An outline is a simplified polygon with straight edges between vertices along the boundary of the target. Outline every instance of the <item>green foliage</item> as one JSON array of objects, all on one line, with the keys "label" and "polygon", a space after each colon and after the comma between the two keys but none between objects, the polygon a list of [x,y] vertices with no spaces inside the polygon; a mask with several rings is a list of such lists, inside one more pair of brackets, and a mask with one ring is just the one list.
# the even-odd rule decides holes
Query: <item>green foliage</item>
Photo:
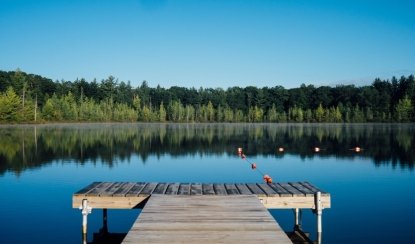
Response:
[{"label": "green foliage", "polygon": [[395,120],[399,122],[410,122],[413,118],[414,107],[410,99],[406,96],[404,98],[399,100],[397,106],[396,104],[395,113]]},{"label": "green foliage", "polygon": [[305,122],[308,122],[309,123],[314,121],[313,114],[311,109],[307,109],[305,112],[304,118]]},{"label": "green foliage", "polygon": [[300,108],[296,106],[293,106],[295,107],[289,109],[289,117],[290,121],[295,122],[303,122],[304,116],[303,110]]},{"label": "green foliage", "polygon": [[206,108],[207,117],[207,121],[210,122],[214,122],[215,120],[215,111],[213,105],[211,101],[209,101]]},{"label": "green foliage", "polygon": [[158,121],[161,122],[165,122],[166,120],[167,113],[164,107],[163,102],[161,102],[159,109],[158,117]]},{"label": "green foliage", "polygon": [[268,122],[277,122],[277,118],[278,114],[277,113],[275,104],[273,103],[271,108],[268,111]]},{"label": "green foliage", "polygon": [[[110,120],[117,121],[125,121],[132,122],[137,121],[138,116],[137,115],[136,111],[127,105],[123,103],[117,103],[116,105],[115,103],[115,108],[113,114],[113,118]],[[153,116],[152,114],[150,118],[154,118],[154,114]]]},{"label": "green foliage", "polygon": [[248,121],[251,122],[262,122],[263,120],[264,113],[262,108],[261,108],[257,106],[253,106],[255,107],[250,107],[248,113]]},{"label": "green foliage", "polygon": [[[284,122],[329,122],[333,123],[352,122],[414,122],[415,84],[414,76],[395,78],[386,81],[377,79],[370,86],[356,87],[352,85],[344,85],[333,87],[324,86],[318,87],[302,85],[298,88],[286,89],[280,86],[259,88],[252,86],[244,88],[232,87],[225,90],[220,88],[187,88],[174,86],[168,89],[159,87],[151,88],[146,81],[134,89],[129,82],[119,81],[112,76],[99,82],[95,80],[88,82],[83,79],[72,81],[52,81],[46,78],[17,70],[9,72],[0,71],[0,123],[56,121],[129,121],[164,122],[168,121],[177,122],[269,122],[273,123]],[[41,120],[35,120],[35,116]]]},{"label": "green foliage", "polygon": [[325,111],[321,103],[320,103],[318,107],[315,111],[315,118],[317,122],[324,122],[325,118]]},{"label": "green foliage", "polygon": [[332,108],[331,116],[333,119],[332,123],[333,122],[339,123],[343,121],[341,112],[339,107],[338,105],[335,109],[333,108]]},{"label": "green foliage", "polygon": [[352,113],[351,122],[357,123],[361,123],[365,122],[365,119],[363,111],[360,109],[359,105],[357,105],[352,109]]},{"label": "green foliage", "polygon": [[223,113],[224,115],[224,120],[222,121],[227,122],[234,122],[235,118],[234,117],[234,111],[228,106],[227,105],[224,109]]},{"label": "green foliage", "polygon": [[187,104],[185,109],[186,117],[186,122],[194,122],[195,120],[195,110],[193,106],[188,104],[188,106]]},{"label": "green foliage", "polygon": [[21,100],[17,95],[12,87],[9,87],[6,92],[1,95],[0,98],[0,121],[9,122],[19,122],[21,121],[21,117],[19,111],[21,107]]},{"label": "green foliage", "polygon": [[55,108],[52,100],[50,99],[48,99],[43,107],[42,112],[42,116],[45,120],[52,121],[57,120],[57,119],[54,114],[57,109],[58,108]]},{"label": "green foliage", "polygon": [[152,108],[146,105],[144,105],[142,109],[142,115],[141,120],[145,122],[150,122],[155,121],[157,117],[156,113],[152,110]]},{"label": "green foliage", "polygon": [[183,122],[185,117],[185,110],[181,102],[176,100],[175,101],[171,101],[168,107],[168,109],[169,121],[176,122]]},{"label": "green foliage", "polygon": [[61,108],[63,120],[68,121],[77,121],[78,119],[78,106],[72,93],[70,91],[69,93],[61,98],[60,101]]}]

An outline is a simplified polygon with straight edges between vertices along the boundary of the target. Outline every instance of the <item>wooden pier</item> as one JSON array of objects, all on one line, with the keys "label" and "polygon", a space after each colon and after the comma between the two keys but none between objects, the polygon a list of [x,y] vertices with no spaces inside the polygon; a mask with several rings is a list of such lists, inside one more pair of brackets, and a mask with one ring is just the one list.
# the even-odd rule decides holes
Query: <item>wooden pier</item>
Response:
[{"label": "wooden pier", "polygon": [[124,244],[139,243],[273,243],[277,242],[283,244],[292,243],[287,236],[274,219],[257,198],[253,195],[236,195],[231,197],[223,196],[178,196],[154,195],[149,199],[136,222],[133,225],[123,242]]},{"label": "wooden pier", "polygon": [[294,209],[296,226],[301,226],[301,221],[299,215],[299,209],[311,209],[317,214],[317,224],[318,242],[321,242],[321,216],[323,208],[330,208],[331,203],[330,194],[321,190],[307,182],[273,183],[202,184],[198,183],[161,183],[107,182],[94,182],[73,195],[73,208],[81,208],[83,216],[83,229],[85,240],[86,236],[87,215],[94,209],[104,209],[104,218],[106,218],[106,209],[121,209],[144,208],[122,243],[183,243],[190,242],[213,243],[292,243],[275,220],[266,209]]}]

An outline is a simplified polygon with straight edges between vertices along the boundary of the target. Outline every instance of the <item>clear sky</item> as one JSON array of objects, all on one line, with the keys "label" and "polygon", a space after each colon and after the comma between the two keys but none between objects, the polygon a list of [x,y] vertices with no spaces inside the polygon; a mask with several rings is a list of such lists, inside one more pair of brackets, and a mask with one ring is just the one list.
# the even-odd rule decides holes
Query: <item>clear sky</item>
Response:
[{"label": "clear sky", "polygon": [[135,87],[145,79],[152,88],[158,85],[167,88],[171,86],[226,88],[233,86],[245,87],[251,85],[259,87],[281,85],[287,88],[298,87],[303,83],[317,85],[354,84],[358,85],[369,84],[377,77],[386,78],[404,75],[415,74],[415,0],[306,0],[302,1],[286,0],[282,1],[240,0],[112,0],[0,0],[0,70],[10,71],[18,69],[48,77],[54,80],[84,78],[90,81],[95,77],[98,81],[112,75],[120,80],[129,81]]}]

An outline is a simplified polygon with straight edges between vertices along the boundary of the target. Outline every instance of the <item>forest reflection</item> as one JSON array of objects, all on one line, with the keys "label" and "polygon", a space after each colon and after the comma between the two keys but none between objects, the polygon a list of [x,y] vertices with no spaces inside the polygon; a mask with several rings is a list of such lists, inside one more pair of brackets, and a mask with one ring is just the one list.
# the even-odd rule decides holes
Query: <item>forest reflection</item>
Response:
[{"label": "forest reflection", "polygon": [[[359,157],[372,158],[375,165],[388,164],[414,170],[415,152],[412,147],[415,141],[415,125],[411,124],[151,124],[135,123],[131,124],[68,124],[48,125],[0,126],[0,176],[7,171],[19,173],[27,169],[38,167],[56,160],[80,163],[102,163],[113,168],[115,162],[124,161],[135,155],[141,157],[144,164],[150,155],[168,155],[172,157],[184,155],[235,155],[237,147],[242,147],[247,155],[262,155],[276,157],[283,157],[287,154],[294,155],[304,158],[334,156],[340,158],[348,158]],[[285,153],[277,153],[277,147],[285,147]],[[323,149],[317,154],[312,149],[317,146]],[[363,149],[360,153],[351,150],[357,146]]]}]

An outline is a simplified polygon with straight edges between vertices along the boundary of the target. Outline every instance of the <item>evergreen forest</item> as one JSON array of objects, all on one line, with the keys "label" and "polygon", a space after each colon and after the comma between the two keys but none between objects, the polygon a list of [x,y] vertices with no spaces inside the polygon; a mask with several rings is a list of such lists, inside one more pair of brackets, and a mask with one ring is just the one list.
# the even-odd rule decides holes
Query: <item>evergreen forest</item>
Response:
[{"label": "evergreen forest", "polygon": [[20,70],[14,71],[0,71],[0,123],[6,124],[11,123],[81,122],[246,122],[274,122],[323,123],[406,122],[415,122],[415,80],[413,75],[398,78],[393,77],[389,80],[375,79],[371,85],[361,86],[350,85],[324,86],[302,85],[297,88],[287,89],[281,86],[259,88],[254,86],[221,88],[190,88],[175,86],[169,88],[151,87],[144,80],[139,87],[133,87],[130,82],[120,81],[112,76],[100,81],[95,80],[87,82],[84,78],[73,81],[55,81],[39,75],[26,73]]}]

